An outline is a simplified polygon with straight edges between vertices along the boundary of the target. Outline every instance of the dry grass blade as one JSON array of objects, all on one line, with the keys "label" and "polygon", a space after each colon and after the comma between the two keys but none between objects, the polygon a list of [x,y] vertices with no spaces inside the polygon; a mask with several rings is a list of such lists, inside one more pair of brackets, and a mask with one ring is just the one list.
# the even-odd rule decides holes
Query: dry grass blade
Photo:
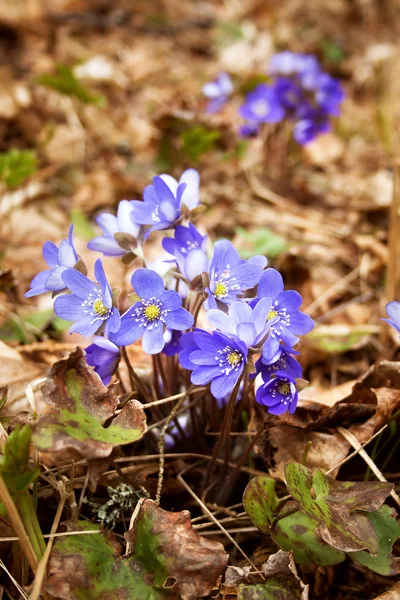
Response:
[{"label": "dry grass blade", "polygon": [[8,516],[11,522],[13,528],[17,534],[20,541],[21,548],[25,555],[32,570],[36,572],[38,561],[24,527],[23,523],[12,498],[7,488],[3,479],[0,474],[0,498],[4,505]]},{"label": "dry grass blade", "polygon": [[[383,475],[355,437],[352,433],[342,427],[338,427],[337,429],[340,434],[355,448],[377,478],[380,482],[387,482],[386,478]],[[400,508],[400,499],[397,493],[393,489],[390,493],[390,495],[394,500]]]},{"label": "dry grass blade", "polygon": [[[25,600],[29,600],[29,598],[23,589],[15,579],[12,574],[11,574],[1,559],[0,561],[0,566],[8,576],[11,580],[21,595],[21,597]],[[17,540],[20,538],[14,538]]]}]

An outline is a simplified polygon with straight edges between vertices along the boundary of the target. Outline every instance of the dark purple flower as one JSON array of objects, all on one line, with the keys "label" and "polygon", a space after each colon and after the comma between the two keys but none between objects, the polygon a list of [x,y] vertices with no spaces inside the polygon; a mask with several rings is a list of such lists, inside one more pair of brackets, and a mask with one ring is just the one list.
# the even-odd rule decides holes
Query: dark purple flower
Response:
[{"label": "dark purple flower", "polygon": [[165,174],[153,178],[153,184],[146,187],[143,194],[144,201],[132,201],[133,211],[132,218],[135,223],[146,225],[151,225],[151,230],[160,230],[170,228],[178,220],[181,215],[181,209],[184,205],[187,209],[192,210],[198,206],[199,202],[199,173],[194,169],[188,169],[182,175],[178,183],[172,176]]},{"label": "dark purple flower", "polygon": [[318,106],[329,115],[339,116],[340,112],[340,105],[344,99],[344,92],[340,82],[335,79],[327,73],[321,73],[317,78],[315,94],[315,99]]},{"label": "dark purple flower", "polygon": [[275,123],[280,121],[285,117],[285,112],[278,98],[274,87],[266,84],[260,84],[252,91],[247,95],[244,103],[239,109],[239,113],[246,121],[254,124],[259,123]]},{"label": "dark purple flower", "polygon": [[108,385],[120,359],[120,352],[118,347],[105,337],[99,336],[95,336],[93,339],[93,343],[85,349],[87,362],[90,366],[94,367],[94,371],[99,375],[104,385]]},{"label": "dark purple flower", "polygon": [[94,273],[98,283],[95,283],[78,271],[71,269],[66,270],[62,274],[64,285],[73,294],[64,294],[55,299],[54,309],[58,317],[66,320],[75,322],[70,329],[70,333],[76,332],[86,337],[93,335],[104,325],[105,329],[105,335],[109,337],[110,333],[115,332],[119,329],[121,320],[119,312],[113,305],[111,289],[109,285],[100,258],[95,262]]},{"label": "dark purple flower", "polygon": [[298,361],[292,356],[300,354],[292,348],[287,348],[282,343],[279,347],[278,351],[267,364],[261,355],[255,364],[257,373],[261,373],[264,382],[268,382],[277,371],[283,371],[295,378],[302,378],[302,368]]},{"label": "dark purple flower", "polygon": [[206,253],[207,236],[202,236],[193,224],[189,223],[188,227],[182,226],[176,226],[174,234],[174,238],[163,238],[162,245],[164,249],[175,257],[179,268],[182,274],[186,277],[189,282],[202,273],[208,271],[208,261]]},{"label": "dark purple flower", "polygon": [[53,242],[47,241],[44,243],[42,251],[44,259],[50,268],[41,272],[33,278],[30,289],[25,293],[25,297],[29,298],[49,291],[62,291],[66,286],[62,278],[63,272],[74,267],[78,261],[78,256],[73,243],[73,224],[69,230],[68,240],[63,239],[58,248]]},{"label": "dark purple flower", "polygon": [[279,415],[287,411],[293,414],[297,406],[298,398],[298,394],[295,383],[295,379],[288,374],[282,371],[277,371],[272,379],[267,383],[265,383],[259,387],[256,393],[256,401],[260,404],[268,407],[268,412],[275,415]]},{"label": "dark purple flower", "polygon": [[104,256],[122,256],[128,251],[119,245],[115,238],[115,234],[120,233],[125,233],[137,239],[142,237],[144,228],[133,221],[133,201],[124,200],[119,203],[118,208],[117,216],[107,213],[102,213],[97,217],[96,221],[104,234],[91,240],[87,245],[90,250],[101,252]]},{"label": "dark purple flower", "polygon": [[173,356],[180,352],[182,348],[180,343],[183,334],[182,331],[174,330],[167,328],[164,333],[164,339],[165,343],[164,347],[162,351],[165,355],[169,356]]},{"label": "dark purple flower", "polygon": [[[271,327],[269,336],[263,347],[262,352],[264,361],[268,364],[277,353],[279,349],[281,341],[290,347],[294,346],[299,340],[297,336],[305,334],[312,330],[314,326],[313,320],[306,314],[298,310],[302,302],[301,296],[298,292],[291,290],[284,291],[284,286],[282,277],[280,273],[274,269],[268,268],[263,273],[259,282],[257,294],[258,298],[269,297],[272,301],[272,307],[267,319],[275,319],[274,323]],[[249,304],[254,304],[254,301]]]},{"label": "dark purple flower", "polygon": [[240,136],[245,137],[255,137],[258,135],[260,128],[258,123],[246,122],[240,126],[238,131]]},{"label": "dark purple flower", "polygon": [[298,120],[295,125],[293,131],[293,137],[300,145],[305,145],[314,140],[319,134],[329,132],[331,129],[331,125],[326,115],[320,111],[310,110],[305,115],[305,116]]},{"label": "dark purple flower", "polygon": [[386,306],[386,312],[390,319],[383,318],[382,320],[386,322],[390,325],[397,331],[400,333],[400,302],[394,301],[390,301]]},{"label": "dark purple flower", "polygon": [[181,306],[182,300],[179,294],[172,290],[165,290],[163,280],[156,272],[149,269],[140,268],[136,270],[132,276],[131,281],[133,287],[140,300],[127,310],[121,318],[121,326],[117,333],[111,336],[111,340],[119,346],[126,346],[133,343],[143,336],[142,345],[145,352],[149,354],[156,354],[162,351],[165,345],[164,332],[165,327],[181,331],[188,330],[193,324],[193,316]]},{"label": "dark purple flower", "polygon": [[267,263],[266,257],[254,257],[248,261],[241,259],[233,244],[227,240],[222,240],[215,243],[214,247],[214,251],[209,270],[210,282],[209,288],[207,288],[208,298],[204,305],[207,310],[218,307],[217,301],[226,304],[230,304],[234,301],[242,297],[244,291],[257,285],[263,272],[263,268]]},{"label": "dark purple flower", "polygon": [[202,89],[203,94],[210,99],[210,101],[207,106],[207,112],[212,113],[218,112],[227,101],[233,90],[233,85],[230,77],[226,72],[222,72],[212,81],[205,84]]},{"label": "dark purple flower", "polygon": [[271,57],[269,65],[269,73],[274,75],[291,76],[296,75],[307,76],[307,74],[314,73],[318,74],[320,71],[320,67],[318,61],[315,56],[298,53],[294,53],[290,51],[285,51],[275,54]]},{"label": "dark purple flower", "polygon": [[242,373],[247,360],[248,349],[245,343],[241,341],[235,336],[228,336],[216,331],[211,333],[201,330],[187,333],[183,336],[181,342],[183,349],[179,355],[179,360],[182,367],[192,371],[191,382],[195,385],[206,385],[211,382],[211,392],[216,399],[222,398],[231,392]]}]

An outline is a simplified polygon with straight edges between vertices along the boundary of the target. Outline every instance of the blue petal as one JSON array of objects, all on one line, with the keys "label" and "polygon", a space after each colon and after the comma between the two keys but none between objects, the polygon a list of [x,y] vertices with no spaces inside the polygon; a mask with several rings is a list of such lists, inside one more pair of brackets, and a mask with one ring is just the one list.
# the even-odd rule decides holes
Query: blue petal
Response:
[{"label": "blue petal", "polygon": [[160,203],[163,199],[168,199],[176,205],[176,199],[172,191],[161,177],[157,176],[153,178],[153,184],[155,192]]},{"label": "blue petal", "polygon": [[200,176],[197,170],[193,169],[187,169],[182,175],[180,179],[180,183],[185,183],[188,185],[184,191],[181,199],[181,203],[185,205],[189,210],[192,210],[199,205],[199,190]]},{"label": "blue petal", "polygon": [[242,372],[244,367],[243,362],[240,367],[236,370],[232,370],[228,375],[223,375],[217,378],[212,381],[210,390],[213,396],[218,399],[222,398],[228,394],[232,391],[240,376]]},{"label": "blue petal", "polygon": [[94,318],[93,315],[86,315],[71,326],[70,333],[77,332],[85,337],[89,337],[93,335],[101,325],[102,321],[100,318]]},{"label": "blue petal", "polygon": [[46,262],[51,268],[55,268],[58,264],[58,248],[53,242],[47,241],[43,244],[42,253],[44,258]]},{"label": "blue petal", "polygon": [[119,348],[108,339],[102,336],[94,336],[93,340],[93,344],[107,351],[107,352],[111,352],[117,354],[119,354]]},{"label": "blue petal", "polygon": [[144,268],[140,268],[135,271],[131,279],[132,286],[137,294],[144,300],[148,300],[152,298],[160,299],[164,291],[164,284],[162,279],[155,271]]},{"label": "blue petal", "polygon": [[153,218],[154,208],[146,202],[136,201],[132,201],[133,206],[132,209],[132,217],[136,223],[141,224],[151,224],[154,222],[158,221],[158,218]]},{"label": "blue petal", "polygon": [[218,376],[221,372],[219,367],[213,366],[206,366],[200,365],[202,366],[197,366],[191,375],[191,382],[195,385],[205,385],[209,383],[213,378]]},{"label": "blue petal", "polygon": [[166,313],[165,320],[168,327],[179,331],[183,331],[189,329],[194,324],[194,319],[192,315],[186,310],[182,308],[177,308],[179,309]]},{"label": "blue petal", "polygon": [[111,308],[112,304],[112,299],[111,290],[106,277],[102,263],[101,259],[97,259],[94,266],[94,272],[96,280],[100,286],[103,293],[103,303],[107,308]]},{"label": "blue petal", "polygon": [[71,267],[64,266],[60,266],[53,269],[47,280],[46,285],[46,289],[53,291],[59,291],[65,289],[66,286],[62,278],[62,274]]},{"label": "blue petal", "polygon": [[48,291],[45,287],[49,276],[51,274],[51,270],[44,270],[36,275],[31,281],[30,288],[24,295],[27,298],[33,297],[40,294],[44,293]]},{"label": "blue petal", "polygon": [[107,256],[120,256],[124,255],[126,251],[119,246],[116,241],[114,237],[106,236],[98,236],[90,241],[87,246],[90,250],[100,252]]},{"label": "blue petal", "polygon": [[218,309],[212,309],[206,312],[206,316],[211,325],[223,332],[230,333],[234,334],[236,330],[235,325],[231,317],[222,311]]},{"label": "blue petal", "polygon": [[237,330],[237,334],[240,339],[249,347],[253,345],[255,341],[257,336],[257,332],[253,323],[251,322],[245,322],[238,325]]},{"label": "blue petal", "polygon": [[133,317],[131,315],[132,310],[134,307],[125,312],[121,319],[121,324],[118,332],[109,335],[110,340],[115,344],[119,346],[127,346],[134,343],[140,338],[144,331],[144,327]]},{"label": "blue petal", "polygon": [[227,267],[229,264],[231,270],[240,262],[240,258],[238,253],[234,247],[232,243],[227,240],[220,240],[215,243],[213,255],[211,263],[210,270],[215,272],[216,275],[221,274]]},{"label": "blue petal", "polygon": [[170,311],[176,310],[181,307],[182,303],[182,299],[180,295],[176,291],[172,290],[167,290],[162,293],[160,299],[163,309]]},{"label": "blue petal", "polygon": [[62,274],[62,278],[67,287],[76,295],[83,299],[87,299],[90,293],[93,294],[93,292],[97,293],[99,291],[95,283],[91,281],[85,276],[81,273],[73,269],[68,269]]},{"label": "blue petal", "polygon": [[287,312],[291,313],[298,310],[301,305],[302,301],[302,297],[298,292],[291,290],[286,291],[282,292],[276,297],[276,301],[279,307],[283,307],[286,308]]},{"label": "blue petal", "polygon": [[83,306],[82,305],[82,299],[75,295],[71,294],[64,294],[56,298],[54,305],[54,310],[57,316],[68,321],[75,321],[80,319],[84,317],[87,313],[88,308]]},{"label": "blue petal", "polygon": [[232,277],[236,277],[236,282],[240,287],[241,290],[243,290],[251,288],[258,284],[263,271],[258,265],[248,264],[241,264],[231,271]]},{"label": "blue petal", "polygon": [[161,352],[165,344],[163,332],[163,325],[161,321],[156,321],[150,326],[146,328],[143,334],[142,341],[142,346],[144,351],[149,354],[157,354]]},{"label": "blue petal", "polygon": [[58,265],[63,265],[72,268],[75,264],[77,262],[74,250],[67,240],[63,240],[60,245],[58,251]]},{"label": "blue petal", "polygon": [[256,255],[247,260],[250,264],[254,264],[260,267],[264,270],[268,263],[268,259],[263,255]]},{"label": "blue petal", "polygon": [[262,274],[258,287],[258,296],[265,297],[265,296],[269,297],[273,300],[282,292],[284,288],[283,279],[281,275],[277,270],[271,268],[267,268]]},{"label": "blue petal", "polygon": [[392,322],[386,319],[383,320],[385,320],[391,324],[393,323],[396,328],[399,329],[400,325],[400,302],[394,301],[390,301],[386,306],[386,311]]},{"label": "blue petal", "polygon": [[[242,322],[247,322],[252,320],[252,309],[245,303],[240,301],[236,301],[231,304],[229,308],[229,316],[236,327]],[[235,333],[235,331],[232,332]]]},{"label": "blue petal", "polygon": [[222,344],[220,340],[214,335],[210,333],[206,332],[195,332],[193,338],[196,345],[201,349],[207,351],[214,352],[214,353],[221,349],[225,347],[226,344]]},{"label": "blue petal", "polygon": [[312,318],[308,315],[299,311],[297,311],[291,315],[290,320],[290,330],[297,336],[305,334],[312,330],[314,326],[314,322]]},{"label": "blue petal", "polygon": [[[212,352],[206,352],[203,350],[195,349],[190,356],[190,360],[193,364],[198,365],[210,365],[214,367],[218,365],[217,361],[215,359],[215,354]],[[220,371],[219,365],[218,370]]]},{"label": "blue petal", "polygon": [[113,237],[113,235],[119,231],[117,217],[111,214],[107,213],[101,213],[96,219],[97,223],[102,230],[105,235],[108,236]]},{"label": "blue petal", "polygon": [[271,360],[271,357],[275,355],[278,352],[280,344],[279,338],[269,335],[268,339],[266,341],[263,346],[262,351],[262,355],[266,362]]},{"label": "blue petal", "polygon": [[113,307],[110,315],[106,322],[105,329],[105,335],[108,335],[107,336],[111,333],[116,333],[120,328],[121,323],[121,319],[119,311],[114,307]]},{"label": "blue petal", "polygon": [[194,363],[191,362],[189,357],[192,353],[197,347],[198,346],[190,346],[182,350],[179,354],[179,361],[181,365],[184,369],[191,370],[193,370],[195,367]]},{"label": "blue petal", "polygon": [[261,331],[265,325],[267,317],[271,309],[272,304],[272,300],[266,297],[261,299],[256,305],[253,310],[252,319],[255,325],[257,332]]}]

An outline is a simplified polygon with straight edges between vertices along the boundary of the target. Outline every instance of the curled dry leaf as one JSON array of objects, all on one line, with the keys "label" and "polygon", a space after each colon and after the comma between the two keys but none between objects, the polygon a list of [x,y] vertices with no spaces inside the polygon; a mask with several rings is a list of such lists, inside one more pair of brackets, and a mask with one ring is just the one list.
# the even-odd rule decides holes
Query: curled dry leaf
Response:
[{"label": "curled dry leaf", "polygon": [[127,403],[107,428],[104,423],[112,418],[118,405],[118,399],[114,388],[107,389],[92,368],[87,365],[84,352],[80,347],[68,357],[54,364],[47,380],[42,389],[45,401],[56,409],[55,411],[39,419],[35,427],[33,441],[42,452],[51,452],[51,457],[56,463],[69,459],[85,458],[89,460],[109,457],[114,447],[136,441],[142,437],[146,430],[146,418],[141,404],[134,400]]},{"label": "curled dry leaf", "polygon": [[373,555],[377,555],[379,550],[379,542],[377,532],[365,513],[376,511],[383,503],[385,499],[393,488],[393,484],[378,482],[338,482],[327,476],[320,469],[313,472],[300,464],[294,463],[288,463],[285,468],[285,474],[288,489],[294,500],[298,502],[301,509],[309,516],[320,523],[320,533],[324,541],[339,550],[346,552],[358,551],[367,549]]},{"label": "curled dry leaf", "polygon": [[377,597],[373,600],[400,600],[400,583],[399,583],[394,586],[388,591]]},{"label": "curled dry leaf", "polygon": [[154,575],[154,585],[158,588],[170,588],[178,593],[183,600],[192,600],[206,596],[210,593],[218,578],[225,569],[228,559],[222,544],[202,537],[192,529],[189,511],[169,512],[159,508],[153,500],[145,500],[141,506],[133,526],[125,536],[127,541],[131,543],[134,556],[149,568]]}]

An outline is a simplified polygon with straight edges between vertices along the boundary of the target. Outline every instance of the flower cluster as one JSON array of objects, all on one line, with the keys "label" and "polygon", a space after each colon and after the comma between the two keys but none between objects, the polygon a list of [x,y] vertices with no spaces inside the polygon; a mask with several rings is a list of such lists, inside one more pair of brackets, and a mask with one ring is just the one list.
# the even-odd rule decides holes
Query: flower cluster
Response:
[{"label": "flower cluster", "polygon": [[[120,360],[120,350],[141,339],[144,353],[165,356],[156,364],[169,366],[180,389],[190,381],[193,386],[210,386],[210,390],[220,407],[224,406],[232,395],[235,401],[254,385],[254,379],[260,383],[254,399],[274,414],[295,410],[297,402],[296,379],[301,378],[301,366],[294,357],[300,336],[312,330],[312,319],[299,310],[302,300],[297,292],[284,289],[282,276],[274,268],[267,268],[268,260],[263,256],[255,256],[247,260],[242,259],[232,243],[227,240],[217,241],[211,249],[206,236],[189,221],[199,204],[199,173],[193,169],[187,169],[178,181],[166,174],[154,177],[153,183],[145,188],[143,201],[120,201],[116,216],[106,213],[98,215],[97,222],[103,233],[89,242],[88,248],[109,257],[121,257],[125,264],[135,261],[142,264],[132,265],[131,291],[121,297],[119,290],[112,289],[100,258],[94,264],[94,281],[86,275],[85,266],[74,247],[71,228],[68,240],[64,240],[58,248],[50,242],[44,243],[43,254],[50,268],[35,277],[26,296],[31,296],[48,291],[59,292],[53,306],[58,317],[72,322],[69,330],[94,339],[86,349],[87,360],[107,386],[111,380]],[[156,270],[147,267],[143,249],[153,230],[170,230],[172,235],[163,238],[162,247],[166,251],[165,262],[170,275],[164,279]],[[154,379],[160,393],[169,385],[165,378]],[[205,317],[210,325],[209,329],[198,327],[199,320],[205,323]],[[177,369],[179,360],[180,367],[190,372],[185,375]]]},{"label": "flower cluster", "polygon": [[[244,102],[239,109],[239,114],[245,120],[239,129],[240,136],[248,137],[257,135],[262,124],[280,122],[287,118],[295,122],[293,133],[295,140],[302,145],[309,143],[319,134],[329,131],[331,127],[330,116],[339,116],[341,104],[344,98],[344,93],[340,82],[322,70],[318,60],[312,55],[285,51],[272,55],[267,73],[268,81],[258,85],[247,94]],[[233,91],[233,85],[227,73],[221,73],[215,80],[203,86],[203,94],[211,100],[207,107],[207,112],[217,112],[226,103]]]}]

